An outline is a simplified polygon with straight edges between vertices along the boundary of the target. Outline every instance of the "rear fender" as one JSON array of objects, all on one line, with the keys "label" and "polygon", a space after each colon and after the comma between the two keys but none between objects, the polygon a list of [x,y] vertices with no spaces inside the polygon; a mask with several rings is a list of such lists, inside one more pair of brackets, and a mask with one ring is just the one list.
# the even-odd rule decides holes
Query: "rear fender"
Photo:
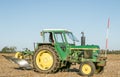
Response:
[{"label": "rear fender", "polygon": [[38,43],[37,45],[38,47],[42,45],[50,45],[54,46],[54,44],[52,43]]}]

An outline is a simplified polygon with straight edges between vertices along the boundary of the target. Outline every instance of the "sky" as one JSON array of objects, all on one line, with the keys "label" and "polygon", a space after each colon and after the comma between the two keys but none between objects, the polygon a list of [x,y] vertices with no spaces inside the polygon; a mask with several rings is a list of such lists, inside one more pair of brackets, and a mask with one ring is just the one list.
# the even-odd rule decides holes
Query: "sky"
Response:
[{"label": "sky", "polygon": [[80,40],[81,36],[81,32],[84,32],[86,37],[86,44],[92,45],[94,45],[92,44],[99,45],[101,49],[105,49],[106,32],[108,19],[109,17],[110,19],[109,37],[108,48],[111,50],[116,50],[120,49],[120,40],[119,42],[120,35],[118,35],[120,32],[120,0],[0,0],[0,51],[3,47],[8,46],[8,47],[12,46],[16,46],[17,50],[21,50],[24,48],[28,48],[32,50],[33,50],[33,43],[36,42],[42,42],[41,38],[40,33],[43,29],[67,29],[73,32],[76,37]]}]

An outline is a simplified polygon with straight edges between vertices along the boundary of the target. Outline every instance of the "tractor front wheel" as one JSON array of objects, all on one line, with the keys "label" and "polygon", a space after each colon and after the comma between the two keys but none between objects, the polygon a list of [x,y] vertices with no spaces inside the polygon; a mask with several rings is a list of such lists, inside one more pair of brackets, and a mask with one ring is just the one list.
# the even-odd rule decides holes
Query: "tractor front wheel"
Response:
[{"label": "tractor front wheel", "polygon": [[92,76],[95,72],[95,67],[94,63],[87,61],[86,62],[82,62],[80,65],[80,66],[79,70],[81,75],[86,76]]}]

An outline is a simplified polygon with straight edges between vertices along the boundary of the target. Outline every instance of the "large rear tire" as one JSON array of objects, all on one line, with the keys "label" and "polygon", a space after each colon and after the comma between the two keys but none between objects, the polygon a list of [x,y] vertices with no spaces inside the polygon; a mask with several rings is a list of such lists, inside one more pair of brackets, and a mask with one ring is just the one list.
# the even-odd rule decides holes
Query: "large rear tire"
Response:
[{"label": "large rear tire", "polygon": [[87,61],[82,63],[81,62],[79,70],[81,75],[84,76],[93,76],[93,75],[95,72],[95,67],[94,63],[90,62],[91,61]]},{"label": "large rear tire", "polygon": [[39,48],[35,53],[33,57],[33,61],[34,67],[36,70],[37,71],[43,73],[53,73],[57,71],[59,67],[59,58],[55,50],[52,46],[48,45],[43,45],[39,47]]}]

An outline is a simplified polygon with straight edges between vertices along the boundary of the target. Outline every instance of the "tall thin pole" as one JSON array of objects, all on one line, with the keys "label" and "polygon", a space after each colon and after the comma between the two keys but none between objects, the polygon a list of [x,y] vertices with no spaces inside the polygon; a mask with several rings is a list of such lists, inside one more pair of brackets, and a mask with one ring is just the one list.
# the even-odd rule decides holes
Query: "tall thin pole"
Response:
[{"label": "tall thin pole", "polygon": [[108,18],[107,28],[106,41],[106,47],[105,50],[106,48],[105,54],[105,58],[107,56],[108,44],[108,38],[109,32],[110,22],[110,18]]}]

